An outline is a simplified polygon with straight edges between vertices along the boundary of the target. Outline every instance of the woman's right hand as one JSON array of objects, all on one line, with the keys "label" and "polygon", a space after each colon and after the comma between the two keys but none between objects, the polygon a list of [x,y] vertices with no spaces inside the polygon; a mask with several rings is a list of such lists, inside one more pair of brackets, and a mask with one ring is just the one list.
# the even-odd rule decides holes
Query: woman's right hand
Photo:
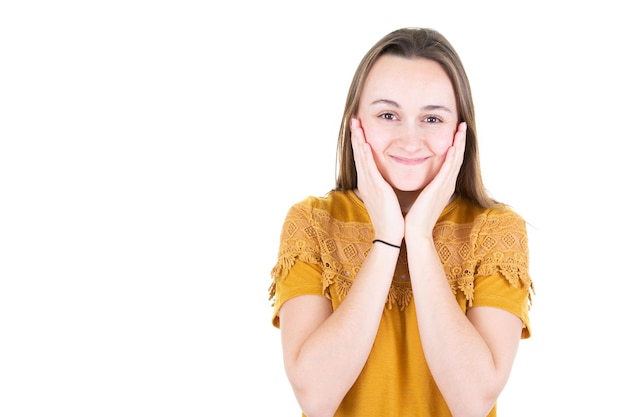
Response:
[{"label": "woman's right hand", "polygon": [[390,184],[384,179],[375,163],[370,145],[366,140],[360,121],[356,118],[351,118],[351,141],[357,173],[357,194],[363,201],[367,209],[373,226],[376,239],[380,239],[393,244],[401,244],[404,236],[404,220],[396,194]]}]

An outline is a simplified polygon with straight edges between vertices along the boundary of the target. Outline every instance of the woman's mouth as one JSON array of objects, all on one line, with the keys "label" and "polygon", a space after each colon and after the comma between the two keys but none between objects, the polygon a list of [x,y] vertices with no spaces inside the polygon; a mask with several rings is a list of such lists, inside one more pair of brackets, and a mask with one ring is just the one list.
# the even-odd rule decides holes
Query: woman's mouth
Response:
[{"label": "woman's mouth", "polygon": [[419,165],[425,162],[428,158],[429,157],[419,157],[411,158],[396,156],[391,156],[392,159],[396,162],[405,165]]}]

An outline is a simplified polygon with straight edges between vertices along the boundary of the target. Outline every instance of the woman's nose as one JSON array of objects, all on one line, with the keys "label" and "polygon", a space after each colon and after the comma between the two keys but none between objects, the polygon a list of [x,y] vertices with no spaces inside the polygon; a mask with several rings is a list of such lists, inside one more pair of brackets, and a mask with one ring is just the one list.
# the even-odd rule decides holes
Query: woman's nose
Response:
[{"label": "woman's nose", "polygon": [[408,151],[414,151],[419,149],[423,146],[424,142],[424,132],[417,126],[413,124],[407,124],[403,130],[400,139],[401,146]]}]

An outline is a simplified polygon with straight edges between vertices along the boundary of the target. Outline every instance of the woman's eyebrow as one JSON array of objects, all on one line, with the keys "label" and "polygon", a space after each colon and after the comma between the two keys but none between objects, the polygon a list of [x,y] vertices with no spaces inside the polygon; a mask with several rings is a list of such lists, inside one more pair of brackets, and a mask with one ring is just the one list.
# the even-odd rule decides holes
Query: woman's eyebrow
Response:
[{"label": "woman's eyebrow", "polygon": [[[449,113],[453,113],[447,106],[443,105],[432,104],[421,107],[423,111],[444,111]],[[396,102],[392,100],[388,99],[377,99],[372,102],[371,105],[382,104],[389,105],[396,108],[402,107]]]},{"label": "woman's eyebrow", "polygon": [[446,106],[444,105],[428,105],[426,106],[425,106],[421,109],[428,111],[435,111],[439,110],[451,113],[453,112]]},{"label": "woman's eyebrow", "polygon": [[372,102],[371,105],[380,104],[384,104],[392,106],[398,108],[401,106],[396,102],[392,100],[386,99],[377,99]]}]

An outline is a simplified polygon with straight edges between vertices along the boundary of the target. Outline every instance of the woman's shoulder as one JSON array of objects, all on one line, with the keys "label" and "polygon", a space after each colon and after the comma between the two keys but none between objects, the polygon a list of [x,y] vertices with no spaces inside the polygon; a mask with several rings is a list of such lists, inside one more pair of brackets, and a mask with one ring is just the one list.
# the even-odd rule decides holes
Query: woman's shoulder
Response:
[{"label": "woman's shoulder", "polygon": [[338,204],[347,204],[352,202],[352,195],[354,195],[354,192],[350,190],[348,191],[332,190],[323,195],[310,195],[297,202],[295,205],[301,205],[313,207],[318,208],[328,208]]},{"label": "woman's shoulder", "polygon": [[311,195],[294,204],[291,208],[290,212],[308,213],[308,215],[325,216],[335,219],[345,221],[370,221],[363,203],[352,190],[343,191],[337,190],[332,190],[324,195],[319,196]]},{"label": "woman's shoulder", "polygon": [[472,223],[477,224],[494,223],[513,223],[522,224],[526,222],[521,215],[510,206],[504,203],[495,203],[490,207],[484,207],[464,197],[458,197],[442,214],[441,220],[464,224]]}]

